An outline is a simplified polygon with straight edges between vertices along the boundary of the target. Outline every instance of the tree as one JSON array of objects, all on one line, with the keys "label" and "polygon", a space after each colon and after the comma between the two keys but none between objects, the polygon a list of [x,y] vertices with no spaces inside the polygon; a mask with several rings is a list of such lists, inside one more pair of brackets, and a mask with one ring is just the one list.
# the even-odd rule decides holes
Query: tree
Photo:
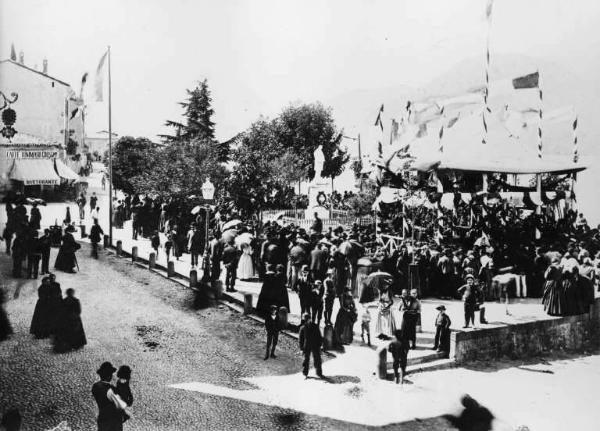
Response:
[{"label": "tree", "polygon": [[362,190],[357,193],[353,194],[350,198],[347,199],[346,203],[355,216],[361,216],[369,214],[372,212],[372,206],[376,199],[377,195],[377,188],[375,182],[370,180],[365,182],[365,186]]},{"label": "tree", "polygon": [[218,149],[219,161],[227,161],[229,154],[229,142],[220,143],[215,140],[215,123],[211,120],[214,113],[211,105],[212,103],[211,93],[208,87],[207,80],[201,82],[192,90],[186,89],[188,97],[186,101],[178,103],[184,108],[184,114],[185,122],[181,122],[169,120],[164,124],[175,129],[175,135],[160,135],[166,143],[170,143],[184,141],[190,142],[194,141],[199,142],[205,142],[209,141]]},{"label": "tree", "polygon": [[265,202],[277,183],[271,162],[280,156],[273,122],[262,118],[252,124],[242,139],[238,148],[233,151],[232,158],[235,166],[227,182],[227,190],[239,209],[248,214],[252,214],[264,207]]},{"label": "tree", "polygon": [[305,173],[305,178],[311,179],[315,177],[314,164],[314,152],[321,145],[325,159],[322,176],[333,178],[341,174],[343,167],[348,160],[347,152],[340,147],[342,133],[337,131],[332,115],[331,108],[325,108],[320,102],[311,104],[291,105],[284,109],[275,122],[277,139],[283,149],[290,150],[297,155],[300,161],[300,167]]},{"label": "tree", "polygon": [[112,153],[113,186],[127,193],[133,193],[136,191],[134,184],[136,178],[142,176],[151,171],[157,166],[160,160],[158,145],[145,138],[135,138],[128,136],[119,139],[115,144]]},{"label": "tree", "polygon": [[205,179],[209,178],[215,184],[217,192],[222,191],[224,182],[227,175],[226,169],[220,162],[210,139],[197,139],[190,142],[184,141],[175,142],[162,148],[158,154],[155,165],[150,169],[132,179],[131,181],[135,189],[140,193],[156,195],[163,197],[186,198],[192,195],[201,196],[201,189]]}]

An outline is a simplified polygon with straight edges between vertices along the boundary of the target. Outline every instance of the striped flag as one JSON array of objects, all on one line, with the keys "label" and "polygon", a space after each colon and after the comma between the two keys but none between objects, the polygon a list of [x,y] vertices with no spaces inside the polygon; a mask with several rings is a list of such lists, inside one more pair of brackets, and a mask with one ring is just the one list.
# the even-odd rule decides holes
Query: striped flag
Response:
[{"label": "striped flag", "polygon": [[98,64],[96,71],[95,84],[95,89],[96,99],[99,103],[103,101],[103,93],[104,71],[104,65],[109,51],[106,51],[101,58]]},{"label": "striped flag", "polygon": [[382,120],[381,115],[384,111],[384,105],[382,104],[380,108],[374,125],[380,127],[382,132],[383,132],[383,124]]},{"label": "striped flag", "polygon": [[579,158],[578,149],[578,139],[577,135],[578,119],[576,116],[572,125],[573,133],[573,163],[577,163]]},{"label": "striped flag", "polygon": [[516,78],[512,80],[513,88],[516,89],[522,89],[539,88],[539,71],[520,77]]}]

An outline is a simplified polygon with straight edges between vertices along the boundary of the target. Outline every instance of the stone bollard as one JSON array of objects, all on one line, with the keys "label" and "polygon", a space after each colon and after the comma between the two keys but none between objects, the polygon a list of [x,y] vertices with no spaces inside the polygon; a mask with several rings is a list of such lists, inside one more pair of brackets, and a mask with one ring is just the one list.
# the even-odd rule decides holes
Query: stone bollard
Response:
[{"label": "stone bollard", "polygon": [[85,238],[87,236],[86,233],[86,226],[82,224],[80,225],[81,237],[81,238]]},{"label": "stone bollard", "polygon": [[333,343],[334,329],[332,325],[331,324],[327,324],[324,329],[323,336],[323,349],[327,351],[333,349]]},{"label": "stone bollard", "polygon": [[379,379],[387,379],[387,355],[388,351],[387,346],[380,346],[377,351],[377,374]]},{"label": "stone bollard", "polygon": [[152,252],[149,255],[149,269],[151,270],[155,268],[156,264],[156,253]]},{"label": "stone bollard", "polygon": [[104,249],[108,248],[110,245],[109,240],[110,242],[110,238],[109,235],[104,235],[103,241],[103,245]]},{"label": "stone bollard", "polygon": [[116,251],[118,256],[121,256],[122,254],[122,241],[120,240],[118,240],[116,244]]},{"label": "stone bollard", "polygon": [[169,261],[168,263],[167,270],[167,276],[170,278],[174,276],[175,274],[174,262],[173,261]]},{"label": "stone bollard", "polygon": [[244,310],[243,314],[246,315],[252,313],[253,309],[253,296],[251,293],[247,293],[245,294],[244,295]]},{"label": "stone bollard", "polygon": [[191,289],[195,289],[197,286],[197,271],[195,270],[191,270],[189,276],[189,286]]},{"label": "stone bollard", "polygon": [[135,262],[137,260],[138,254],[138,248],[137,246],[133,246],[132,248],[131,255],[132,262]]}]

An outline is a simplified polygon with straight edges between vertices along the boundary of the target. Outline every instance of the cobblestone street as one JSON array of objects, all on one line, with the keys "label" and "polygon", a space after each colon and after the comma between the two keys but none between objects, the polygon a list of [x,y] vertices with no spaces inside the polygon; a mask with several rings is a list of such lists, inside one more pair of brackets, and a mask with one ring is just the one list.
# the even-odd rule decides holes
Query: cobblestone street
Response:
[{"label": "cobblestone street", "polygon": [[[132,387],[135,397],[133,418],[126,423],[125,430],[247,429],[364,429],[358,426],[275,407],[172,388],[171,385],[188,382],[202,382],[232,389],[253,389],[243,378],[284,375],[298,373],[301,362],[295,340],[281,335],[276,360],[263,361],[264,331],[259,324],[223,308],[194,311],[192,292],[168,280],[137,267],[126,261],[102,253],[99,261],[88,259],[89,248],[85,245],[78,255],[81,272],[77,274],[56,273],[63,291],[70,287],[74,288],[82,304],[82,317],[88,340],[84,349],[66,354],[53,354],[49,340],[35,340],[28,331],[37,295],[38,281],[8,278],[9,259],[4,253],[0,258],[3,285],[9,299],[6,305],[15,333],[10,340],[0,344],[0,412],[11,406],[17,406],[23,415],[25,430],[41,430],[50,428],[65,420],[76,430],[95,429],[96,407],[90,392],[91,385],[97,378],[95,371],[101,362],[108,360],[117,366],[128,363],[133,369]],[[405,429],[428,429],[427,422],[415,423]],[[432,419],[436,423],[440,426],[445,422],[440,419]],[[299,387],[290,387],[288,391],[300,391]],[[51,265],[57,252],[53,248]]]}]

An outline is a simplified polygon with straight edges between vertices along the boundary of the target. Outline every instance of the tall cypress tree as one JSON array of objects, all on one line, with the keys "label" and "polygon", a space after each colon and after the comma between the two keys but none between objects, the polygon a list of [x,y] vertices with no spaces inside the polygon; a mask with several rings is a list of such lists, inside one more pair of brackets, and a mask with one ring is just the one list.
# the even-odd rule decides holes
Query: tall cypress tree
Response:
[{"label": "tall cypress tree", "polygon": [[208,87],[207,80],[201,82],[192,90],[186,89],[188,97],[186,101],[179,103],[184,109],[184,114],[185,122],[180,122],[168,120],[165,125],[176,129],[176,135],[159,135],[164,139],[166,143],[188,142],[197,141],[208,141],[217,148],[219,161],[224,161],[228,160],[229,150],[228,142],[220,143],[215,140],[215,124],[212,120],[214,112],[211,106],[212,100],[210,91]]}]

